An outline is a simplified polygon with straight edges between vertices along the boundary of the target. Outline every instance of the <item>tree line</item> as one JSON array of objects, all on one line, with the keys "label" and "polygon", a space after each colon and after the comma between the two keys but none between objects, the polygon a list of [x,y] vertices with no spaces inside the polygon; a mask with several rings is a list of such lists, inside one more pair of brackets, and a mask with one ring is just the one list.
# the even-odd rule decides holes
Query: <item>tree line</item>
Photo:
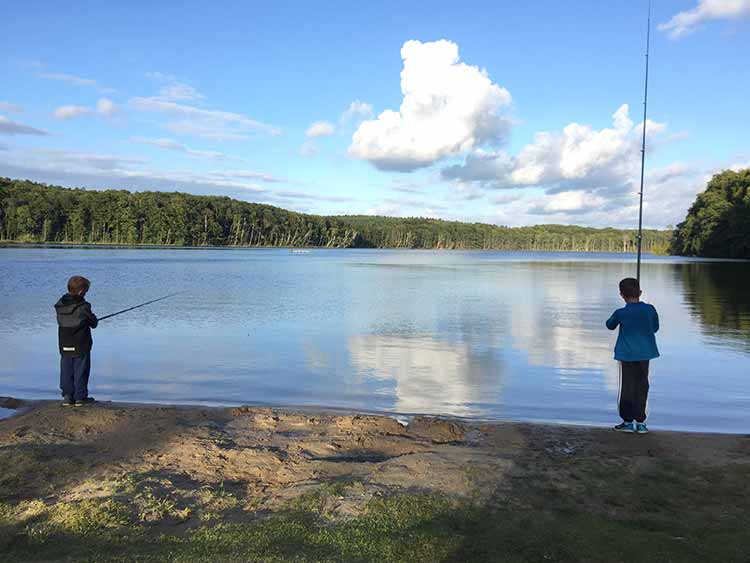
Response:
[{"label": "tree line", "polygon": [[[513,228],[479,223],[468,223],[421,218],[401,218],[374,216],[322,216],[298,213],[263,204],[251,203],[220,196],[201,196],[176,192],[131,192],[123,190],[89,190],[58,187],[22,180],[0,178],[0,238],[7,241],[49,243],[202,246],[234,246],[372,248],[473,249],[609,252],[634,252],[636,244],[635,230],[601,229],[574,226],[546,225]],[[669,246],[671,232],[646,229],[643,240],[643,252],[664,253]]]},{"label": "tree line", "polygon": [[689,210],[685,220],[676,227],[670,248],[671,253],[681,255],[726,258],[750,259],[750,169],[736,171],[728,170],[716,175],[709,181],[705,190],[697,196]]}]

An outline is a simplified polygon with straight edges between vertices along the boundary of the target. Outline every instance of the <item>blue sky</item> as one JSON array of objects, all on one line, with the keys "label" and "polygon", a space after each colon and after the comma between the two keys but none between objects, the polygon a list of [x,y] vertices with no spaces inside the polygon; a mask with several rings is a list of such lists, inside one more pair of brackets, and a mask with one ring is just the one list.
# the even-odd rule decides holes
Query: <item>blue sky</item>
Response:
[{"label": "blue sky", "polygon": [[[642,111],[646,2],[548,2],[529,4],[488,2],[440,3],[376,2],[301,2],[206,4],[194,2],[126,3],[77,2],[69,6],[48,2],[14,3],[4,9],[4,30],[0,41],[0,175],[89,188],[159,189],[225,195],[311,213],[359,213],[434,217],[505,224],[571,223],[598,226],[635,225]],[[747,141],[750,38],[750,0],[655,1],[653,7],[645,222],[658,228],[679,221],[709,175],[725,168],[750,165],[750,146]]]}]

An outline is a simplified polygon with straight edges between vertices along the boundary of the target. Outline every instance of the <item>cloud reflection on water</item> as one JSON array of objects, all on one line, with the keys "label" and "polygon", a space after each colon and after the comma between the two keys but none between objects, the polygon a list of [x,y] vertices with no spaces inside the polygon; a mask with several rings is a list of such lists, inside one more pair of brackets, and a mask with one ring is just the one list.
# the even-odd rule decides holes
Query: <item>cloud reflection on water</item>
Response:
[{"label": "cloud reflection on water", "polygon": [[459,416],[482,416],[488,414],[488,404],[498,402],[502,391],[502,364],[493,350],[478,351],[464,341],[456,344],[424,336],[407,337],[376,335],[359,335],[349,338],[348,345],[353,369],[362,377],[395,382],[393,410],[405,413],[449,414]]}]

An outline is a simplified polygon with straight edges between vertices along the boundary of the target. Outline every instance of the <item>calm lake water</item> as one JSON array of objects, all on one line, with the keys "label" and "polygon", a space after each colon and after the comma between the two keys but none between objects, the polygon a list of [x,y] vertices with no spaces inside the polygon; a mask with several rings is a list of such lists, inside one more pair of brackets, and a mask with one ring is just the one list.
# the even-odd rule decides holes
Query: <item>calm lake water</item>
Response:
[{"label": "calm lake water", "polygon": [[[178,290],[186,293],[105,321],[95,330],[91,393],[99,399],[146,402],[320,406],[407,414],[425,413],[489,419],[567,422],[601,425],[617,422],[618,369],[611,356],[616,334],[605,329],[604,320],[621,304],[616,282],[634,272],[633,256],[600,254],[349,250],[317,250],[295,255],[286,250],[184,249],[0,249],[0,277],[4,285],[0,300],[0,394],[28,398],[58,398],[58,357],[53,304],[63,292],[69,275],[83,274],[94,282],[88,297],[99,316]],[[649,421],[653,427],[750,433],[750,263],[646,257],[642,273],[644,299],[658,308],[663,328],[657,336],[662,356],[653,362]]]}]

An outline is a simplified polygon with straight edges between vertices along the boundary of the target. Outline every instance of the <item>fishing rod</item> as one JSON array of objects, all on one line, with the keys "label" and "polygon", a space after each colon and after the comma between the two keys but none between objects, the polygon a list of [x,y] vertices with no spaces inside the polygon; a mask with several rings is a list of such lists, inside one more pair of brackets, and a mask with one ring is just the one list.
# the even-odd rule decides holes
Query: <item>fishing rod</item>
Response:
[{"label": "fishing rod", "polygon": [[647,33],[646,44],[646,55],[644,97],[643,108],[643,128],[642,137],[641,160],[640,188],[639,195],[639,213],[637,243],[637,273],[636,278],[640,283],[642,240],[643,193],[644,191],[644,181],[645,165],[647,110],[648,80],[650,37],[651,0],[649,0],[648,7]]},{"label": "fishing rod", "polygon": [[130,307],[114,313],[98,318],[98,322],[132,310],[149,305],[186,292],[186,290],[167,295],[135,306]]}]

